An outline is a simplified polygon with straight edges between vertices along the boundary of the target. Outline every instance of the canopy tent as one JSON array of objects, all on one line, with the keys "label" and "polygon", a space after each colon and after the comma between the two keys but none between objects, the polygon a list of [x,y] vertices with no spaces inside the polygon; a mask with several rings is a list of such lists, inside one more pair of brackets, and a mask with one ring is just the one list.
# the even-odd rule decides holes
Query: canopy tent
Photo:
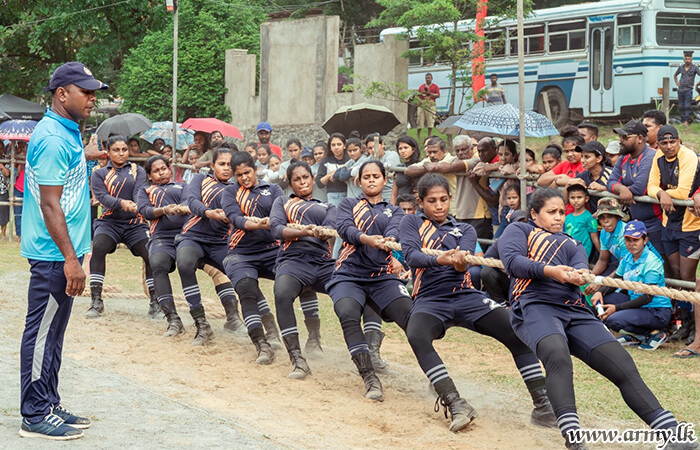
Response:
[{"label": "canopy tent", "polygon": [[2,94],[0,97],[0,110],[7,114],[13,119],[34,120],[38,121],[42,118],[46,110],[46,107],[10,94]]}]

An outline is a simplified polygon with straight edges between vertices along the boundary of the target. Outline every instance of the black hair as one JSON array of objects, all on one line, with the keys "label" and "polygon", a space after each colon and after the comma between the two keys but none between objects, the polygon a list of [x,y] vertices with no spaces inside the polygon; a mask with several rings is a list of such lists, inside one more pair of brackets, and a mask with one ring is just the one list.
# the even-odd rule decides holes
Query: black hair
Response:
[{"label": "black hair", "polygon": [[499,143],[498,146],[499,147],[503,146],[514,156],[516,161],[518,161],[519,153],[518,155],[517,147],[515,141],[507,139],[505,139]]},{"label": "black hair", "polygon": [[238,166],[243,165],[247,165],[255,171],[255,161],[253,157],[247,152],[238,152],[233,154],[231,161],[231,168],[234,172]]},{"label": "black hair", "polygon": [[567,136],[562,139],[562,147],[565,143],[570,142],[574,142],[574,144],[578,147],[579,147],[585,144],[585,141],[583,137],[578,134],[574,135],[571,135]]},{"label": "black hair", "polygon": [[302,161],[293,161],[288,167],[286,172],[287,178],[287,180],[291,183],[292,176],[293,172],[296,168],[301,167],[305,169],[309,174],[313,176],[313,173],[311,167],[306,163]]},{"label": "black hair", "polygon": [[331,143],[333,139],[338,139],[342,142],[345,147],[346,143],[346,139],[345,136],[341,133],[334,133],[329,136],[327,143],[327,148],[330,149],[331,147]]},{"label": "black hair", "polygon": [[348,134],[347,138],[349,139],[353,138],[361,140],[361,136],[358,130],[353,130]]},{"label": "black hair", "polygon": [[581,136],[577,127],[573,125],[566,125],[560,129],[560,136],[564,138],[565,138],[576,135]]},{"label": "black hair", "polygon": [[409,202],[415,206],[417,208],[418,206],[417,201],[414,195],[405,193],[403,194],[399,194],[397,197],[396,204],[398,205],[401,203],[405,202]]},{"label": "black hair", "polygon": [[396,145],[397,151],[399,144],[404,143],[410,146],[413,150],[412,154],[408,161],[405,161],[405,164],[408,165],[414,164],[420,162],[420,151],[417,143],[415,139],[410,136],[405,135],[401,136],[397,139]]},{"label": "black hair", "polygon": [[446,146],[445,141],[441,138],[437,136],[433,136],[427,139],[426,146],[437,145],[438,145],[441,150],[445,150]]},{"label": "black hair", "polygon": [[258,144],[256,147],[256,151],[261,148],[265,149],[267,152],[269,157],[272,153],[270,146],[267,144]]},{"label": "black hair", "polygon": [[224,142],[218,147],[221,148],[225,148],[232,149],[231,145],[229,143],[225,142]]},{"label": "black hair", "polygon": [[588,196],[589,194],[587,188],[580,184],[576,183],[568,186],[566,189],[567,194],[569,194],[573,192],[583,192],[585,196],[586,195]]},{"label": "black hair", "polygon": [[278,159],[281,163],[282,159],[282,158],[276,154],[274,153],[273,153],[269,155],[269,159],[268,162],[269,164],[269,160],[273,158]]},{"label": "black hair", "polygon": [[367,135],[364,140],[365,144],[367,144],[374,141],[375,137],[377,137],[380,144],[384,143],[383,142],[383,137],[378,133],[374,132]]},{"label": "black hair", "polygon": [[[127,141],[124,141],[128,143],[132,141],[136,141],[140,145],[139,139],[134,137],[130,137]],[[113,134],[111,133],[108,139],[114,137],[121,137],[125,139],[126,139],[126,136],[122,136],[115,134]],[[158,139],[160,139],[159,137]],[[154,141],[155,143],[155,140]]]},{"label": "black hair", "polygon": [[248,148],[248,147],[252,148],[257,149],[258,143],[256,142],[249,142],[247,143],[246,143],[244,148]]},{"label": "black hair", "polygon": [[536,189],[530,196],[530,200],[528,208],[528,212],[530,213],[533,211],[539,213],[544,206],[547,201],[552,198],[559,198],[564,202],[564,198],[561,192],[557,189],[546,187],[542,187]]},{"label": "black hair", "polygon": [[[163,142],[164,146],[165,144],[165,140],[162,138],[157,138],[155,139],[154,139],[153,143],[155,146],[155,142],[159,140]],[[132,138],[129,140],[134,139],[136,138]]]},{"label": "black hair", "polygon": [[114,145],[117,142],[124,141],[122,142],[128,143],[130,140],[125,136],[118,135],[114,135],[114,136],[109,137],[107,141],[107,149],[109,150],[113,144]]},{"label": "black hair", "polygon": [[146,174],[150,175],[152,166],[155,162],[160,160],[164,162],[169,169],[170,167],[170,163],[168,159],[162,155],[155,155],[148,158],[144,165],[144,169],[146,173]]},{"label": "black hair", "polygon": [[419,197],[422,201],[426,197],[429,191],[434,187],[440,187],[444,188],[449,195],[451,194],[448,180],[443,176],[439,174],[433,173],[428,173],[421,177],[416,187]]},{"label": "black hair", "polygon": [[299,139],[295,138],[292,138],[286,141],[286,147],[288,147],[293,144],[295,144],[301,149],[302,149],[302,145]]},{"label": "black hair", "polygon": [[203,136],[205,140],[204,148],[201,149],[203,153],[210,149],[210,143],[209,136],[210,135],[205,132],[201,131],[195,131],[194,135],[195,137],[199,135]]},{"label": "black hair", "polygon": [[532,158],[534,162],[535,160],[536,162],[536,156],[533,150],[526,148],[526,154]]},{"label": "black hair", "polygon": [[321,140],[319,140],[314,144],[313,148],[320,147],[322,147],[326,153],[328,152],[328,148],[327,143]]},{"label": "black hair", "polygon": [[547,146],[542,153],[542,158],[546,155],[551,155],[556,159],[561,159],[562,149],[558,144],[552,143],[547,145]]},{"label": "black hair", "polygon": [[362,141],[358,138],[348,138],[346,142],[346,148],[352,145],[353,146],[360,147],[358,148],[362,149]]},{"label": "black hair", "polygon": [[361,179],[364,170],[366,166],[373,164],[377,166],[379,168],[382,175],[385,180],[386,178],[386,170],[384,164],[377,160],[371,160],[365,162],[361,165],[359,170],[358,177]]},{"label": "black hair", "polygon": [[505,186],[503,193],[506,195],[511,191],[516,191],[519,197],[520,195],[520,188],[518,184],[513,183]]},{"label": "black hair", "polygon": [[167,144],[163,146],[162,149],[163,150],[167,149],[165,148],[170,148],[172,152],[173,148],[172,145]]},{"label": "black hair", "polygon": [[646,118],[650,118],[654,120],[657,126],[662,126],[667,124],[667,119],[666,114],[662,111],[655,109],[647,111],[643,114],[642,119]]},{"label": "black hair", "polygon": [[210,134],[211,137],[214,133],[219,133],[222,137],[222,138],[224,137],[222,132],[218,130],[213,130]]},{"label": "black hair", "polygon": [[219,156],[223,154],[228,154],[233,155],[234,152],[230,149],[228,148],[218,147],[214,152],[212,158],[212,164],[215,164]]},{"label": "black hair", "polygon": [[577,127],[578,129],[583,128],[590,130],[596,137],[597,138],[599,134],[599,128],[595,125],[589,122],[581,122]]}]

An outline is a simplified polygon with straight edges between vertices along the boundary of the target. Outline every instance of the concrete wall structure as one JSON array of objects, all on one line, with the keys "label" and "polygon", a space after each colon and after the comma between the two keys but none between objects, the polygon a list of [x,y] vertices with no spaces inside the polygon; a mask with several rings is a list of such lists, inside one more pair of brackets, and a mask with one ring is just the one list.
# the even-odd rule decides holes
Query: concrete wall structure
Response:
[{"label": "concrete wall structure", "polygon": [[340,107],[356,103],[365,102],[386,106],[393,111],[402,123],[404,130],[407,117],[407,106],[402,102],[364,97],[362,84],[372,81],[381,81],[392,85],[396,83],[406,85],[408,78],[408,61],[400,56],[408,49],[408,41],[391,39],[383,43],[356,46],[354,65],[356,92],[338,92],[339,29],[340,25],[338,16],[319,16],[304,19],[269,22],[261,25],[260,87],[256,96],[256,56],[247,54],[247,50],[232,49],[226,51],[226,86],[228,90],[225,100],[232,113],[232,124],[242,129],[248,129],[261,121],[270,122],[273,127],[318,127]]}]

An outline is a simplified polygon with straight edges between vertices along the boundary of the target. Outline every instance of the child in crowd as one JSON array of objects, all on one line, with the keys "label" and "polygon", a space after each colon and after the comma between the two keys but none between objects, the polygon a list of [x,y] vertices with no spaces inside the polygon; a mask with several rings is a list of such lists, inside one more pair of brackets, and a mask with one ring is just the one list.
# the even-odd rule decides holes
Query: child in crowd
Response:
[{"label": "child in crowd", "polygon": [[[326,143],[322,141],[317,141],[312,150],[313,154],[314,162],[311,166],[312,172],[315,178],[316,177],[321,163],[326,157],[328,152],[328,148]],[[313,194],[313,198],[323,201],[327,201],[327,191],[325,187],[318,186],[318,184],[314,182]]]},{"label": "child in crowd", "polygon": [[[612,168],[606,155],[605,147],[599,142],[594,140],[576,148],[580,150],[582,167],[586,169],[575,177],[570,183],[579,183],[592,190],[599,191],[605,191],[609,176],[612,171]],[[597,207],[596,198],[590,198],[588,204],[588,208],[592,213],[596,213]]]},{"label": "child in crowd", "polygon": [[245,145],[244,150],[244,151],[248,152],[257,162],[257,150],[258,144],[255,142],[250,142]]},{"label": "child in crowd", "polygon": [[[602,287],[591,297],[595,304],[601,303],[604,313],[600,317],[610,329],[622,333],[618,341],[624,346],[635,346],[647,350],[655,350],[668,339],[662,329],[669,324],[672,313],[671,300],[667,297],[657,295],[643,294],[632,291],[616,292],[614,288]],[[648,238],[646,227],[642,221],[634,220],[626,225],[624,233],[625,246],[629,252],[623,256],[615,274],[625,280],[660,286],[665,286],[665,279],[663,261],[658,255],[647,247]]]},{"label": "child in crowd", "polygon": [[527,172],[537,174],[541,174],[545,172],[545,168],[543,164],[538,164],[536,160],[536,156],[533,150],[529,149],[526,149],[526,159],[525,157],[526,164],[526,168]]},{"label": "child in crowd", "polygon": [[[397,198],[397,205],[403,210],[406,215],[413,215],[418,213],[419,209],[417,200],[414,195],[404,194],[400,194]],[[402,270],[399,278],[403,280],[409,280],[408,283],[407,288],[411,293],[412,287],[412,283],[410,277],[411,276],[410,269],[405,261],[405,257],[403,251],[393,250],[391,256],[401,263],[402,266]]]},{"label": "child in crowd", "polygon": [[521,205],[520,189],[517,183],[508,183],[502,190],[501,196],[502,198],[502,206],[500,209],[500,224],[494,236],[497,240],[503,233],[510,222],[510,218],[513,212],[519,210]]},{"label": "child in crowd", "polygon": [[[272,154],[270,147],[266,144],[261,144],[256,147],[257,162],[256,166],[260,169],[267,169],[269,164],[270,155]],[[257,178],[261,178],[260,173],[259,173]]]},{"label": "child in crowd", "polygon": [[301,157],[302,161],[306,163],[310,166],[313,166],[316,162],[316,161],[314,157],[313,148],[309,146],[305,146],[302,150]]},{"label": "child in crowd", "polygon": [[[201,156],[201,152],[196,149],[190,149],[188,155],[188,164],[194,167],[198,160]],[[189,184],[190,182],[198,171],[197,169],[193,169],[187,168],[182,175],[182,181]]]},{"label": "child in crowd", "polygon": [[542,165],[545,171],[551,171],[555,167],[561,162],[561,157],[562,151],[561,147],[557,144],[551,143],[543,150],[542,157]]},{"label": "child in crowd", "polygon": [[363,144],[361,140],[356,138],[349,138],[346,142],[346,147],[350,160],[336,170],[335,178],[339,180],[347,182],[347,195],[350,199],[356,197],[362,193],[362,190],[358,183],[357,177],[359,173],[359,170],[363,163],[371,159],[367,152],[363,152]]},{"label": "child in crowd", "polygon": [[599,252],[600,248],[600,243],[598,233],[598,225],[596,220],[586,208],[589,198],[588,192],[585,187],[579,184],[572,184],[566,188],[569,203],[574,211],[565,217],[565,233],[582,243],[590,260],[594,245]]},{"label": "child in crowd", "polygon": [[563,150],[566,160],[560,163],[549,171],[544,173],[538,180],[538,186],[552,187],[554,188],[567,185],[569,181],[583,171],[580,148],[586,142],[579,134],[569,135],[563,139],[562,144]]},{"label": "child in crowd", "polygon": [[162,147],[162,154],[169,162],[172,158],[173,154],[173,149],[171,145],[166,145]]},{"label": "child in crowd", "polygon": [[280,172],[281,161],[280,157],[275,154],[270,154],[268,161],[268,168],[262,170],[258,172],[258,177],[262,176],[262,180],[269,183],[273,183],[278,184],[282,179],[282,175]]}]

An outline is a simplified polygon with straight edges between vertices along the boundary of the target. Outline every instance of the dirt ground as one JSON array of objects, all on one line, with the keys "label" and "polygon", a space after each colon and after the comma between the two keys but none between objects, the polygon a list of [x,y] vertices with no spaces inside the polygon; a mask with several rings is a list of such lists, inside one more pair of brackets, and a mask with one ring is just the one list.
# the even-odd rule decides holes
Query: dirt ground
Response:
[{"label": "dirt ground", "polygon": [[[193,447],[228,448],[418,448],[535,449],[564,448],[558,431],[529,425],[530,401],[524,386],[509,392],[495,390],[492,385],[460,376],[456,369],[455,380],[462,394],[478,409],[479,417],[465,433],[449,433],[445,416],[432,410],[436,398],[428,391],[428,383],[405,343],[386,340],[383,350],[392,367],[392,375],[381,375],[387,400],[379,404],[363,398],[362,383],[343,346],[325,344],[325,356],[320,360],[309,360],[314,375],[302,381],[287,379],[290,364],[285,352],[278,352],[276,361],[268,367],[254,364],[255,350],[248,340],[223,331],[222,307],[209,299],[205,302],[216,336],[211,345],[195,348],[189,346],[194,334],[191,318],[182,313],[188,333],[170,340],[161,336],[166,323],[146,318],[147,300],[107,299],[105,317],[89,321],[82,316],[89,304],[88,298],[76,298],[64,345],[61,390],[64,402],[78,413],[90,416],[94,422],[81,441],[59,444],[73,448],[189,448]],[[19,423],[19,346],[24,320],[28,271],[21,269],[0,276],[0,305],[2,309],[0,344],[0,448],[55,448],[57,443],[17,438]],[[186,311],[184,303],[178,303],[179,311]],[[446,363],[455,367],[459,362],[452,360]],[[324,322],[323,327],[338,327]]]}]

